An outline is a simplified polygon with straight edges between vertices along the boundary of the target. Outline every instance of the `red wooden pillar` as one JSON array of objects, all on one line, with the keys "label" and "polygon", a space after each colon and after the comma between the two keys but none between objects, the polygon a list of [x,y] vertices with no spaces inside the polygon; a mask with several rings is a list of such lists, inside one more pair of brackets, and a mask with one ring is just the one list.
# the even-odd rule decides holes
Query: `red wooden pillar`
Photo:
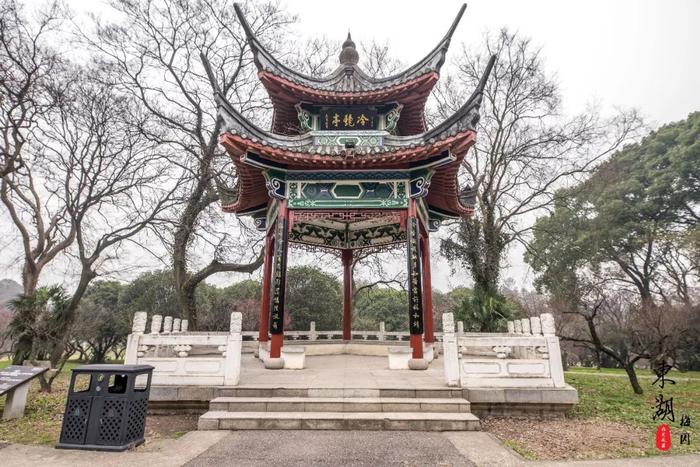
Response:
[{"label": "red wooden pillar", "polygon": [[417,217],[416,204],[415,199],[409,199],[409,203],[407,215],[406,228],[409,286],[408,296],[409,302],[409,321],[410,343],[412,350],[412,359],[423,359],[423,305],[421,279],[420,244],[420,240],[419,221]]},{"label": "red wooden pillar", "polygon": [[273,268],[271,277],[273,278],[271,286],[272,290],[270,304],[270,332],[271,336],[270,345],[270,358],[280,358],[284,337],[283,329],[284,325],[286,286],[287,252],[288,245],[289,213],[285,201],[281,200],[279,205],[279,209],[275,229],[275,239]]},{"label": "red wooden pillar", "polygon": [[351,340],[352,336],[352,299],[352,272],[353,252],[350,248],[342,251],[342,255],[344,297],[343,306],[343,340]]},{"label": "red wooden pillar", "polygon": [[267,342],[269,338],[268,329],[269,323],[270,301],[270,292],[274,243],[272,236],[273,228],[266,232],[264,252],[264,264],[262,282],[262,289],[261,304],[259,326],[259,334],[258,338],[259,342]]},{"label": "red wooden pillar", "polygon": [[422,274],[423,284],[423,300],[425,343],[435,343],[434,332],[434,318],[432,300],[431,270],[430,259],[430,254],[429,233],[425,231],[421,243]]}]

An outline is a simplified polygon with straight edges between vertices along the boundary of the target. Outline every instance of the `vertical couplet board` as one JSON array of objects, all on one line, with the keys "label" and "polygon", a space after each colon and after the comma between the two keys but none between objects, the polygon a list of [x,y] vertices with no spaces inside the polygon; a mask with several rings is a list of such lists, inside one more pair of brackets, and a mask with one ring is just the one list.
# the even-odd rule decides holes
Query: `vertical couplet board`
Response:
[{"label": "vertical couplet board", "polygon": [[409,282],[409,289],[408,293],[409,305],[409,326],[410,334],[415,335],[420,335],[424,332],[423,325],[423,309],[422,286],[421,267],[419,241],[419,230],[418,219],[410,216],[407,220],[407,247]]},{"label": "vertical couplet board", "polygon": [[277,219],[275,229],[274,252],[273,267],[272,276],[273,278],[271,290],[270,311],[270,321],[269,326],[270,334],[283,334],[283,329],[285,302],[287,250],[288,234],[287,221],[286,216],[279,215]]}]

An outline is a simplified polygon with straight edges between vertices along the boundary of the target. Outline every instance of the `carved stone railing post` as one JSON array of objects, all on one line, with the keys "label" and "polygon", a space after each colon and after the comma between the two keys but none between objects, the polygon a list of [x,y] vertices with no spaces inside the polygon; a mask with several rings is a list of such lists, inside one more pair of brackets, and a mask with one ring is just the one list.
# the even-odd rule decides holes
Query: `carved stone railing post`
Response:
[{"label": "carved stone railing post", "polygon": [[531,329],[531,333],[534,335],[542,335],[542,329],[540,319],[539,317],[531,317],[530,319]]},{"label": "carved stone railing post", "polygon": [[125,364],[136,364],[138,360],[138,355],[141,337],[144,333],[146,328],[147,316],[147,312],[135,312],[132,324],[132,333],[127,338],[127,346],[124,360]]},{"label": "carved stone railing post", "polygon": [[163,333],[167,334],[172,332],[172,325],[173,319],[171,316],[167,316],[164,318],[163,325]]},{"label": "carved stone railing post", "polygon": [[162,323],[162,316],[160,315],[153,315],[151,323],[151,326],[150,330],[151,334],[159,334],[161,329]]},{"label": "carved stone railing post", "polygon": [[184,319],[181,321],[181,325],[180,329],[183,333],[188,331],[188,320]]},{"label": "carved stone railing post", "polygon": [[443,343],[444,367],[446,384],[451,387],[459,387],[460,379],[459,358],[457,337],[455,334],[454,317],[452,313],[443,313],[442,321],[443,325]]},{"label": "carved stone railing post", "polygon": [[553,315],[549,313],[540,314],[540,320],[543,334],[547,344],[548,356],[550,367],[550,373],[555,387],[565,387],[565,385],[559,340],[556,334],[555,324]]},{"label": "carved stone railing post", "polygon": [[512,334],[515,332],[514,325],[513,321],[508,321],[507,323],[507,327],[508,333]]},{"label": "carved stone railing post", "polygon": [[460,336],[464,335],[464,323],[460,321],[458,322],[457,323],[457,332],[458,336]]},{"label": "carved stone railing post", "polygon": [[146,312],[135,312],[132,325],[132,334],[144,334],[145,330],[146,330],[147,314]]},{"label": "carved stone railing post", "polygon": [[230,332],[228,338],[225,352],[224,373],[224,385],[229,386],[234,386],[238,384],[240,380],[242,344],[242,312],[232,312],[230,318]]},{"label": "carved stone railing post", "polygon": [[178,333],[180,332],[181,320],[180,318],[174,318],[173,321],[173,325],[172,332],[174,333]]},{"label": "carved stone railing post", "polygon": [[383,322],[383,321],[379,323],[379,329],[378,340],[383,341],[386,339],[386,335],[385,322]]},{"label": "carved stone railing post", "polygon": [[316,331],[316,325],[315,321],[311,321],[310,324],[309,340],[315,341],[318,337],[318,335]]},{"label": "carved stone railing post", "polygon": [[554,319],[552,314],[548,313],[540,314],[540,319],[542,330],[543,335],[547,336],[548,335],[555,335],[556,333],[555,324]]},{"label": "carved stone railing post", "polygon": [[514,333],[517,334],[522,334],[522,322],[519,320],[515,320],[514,323]]},{"label": "carved stone railing post", "polygon": [[530,335],[530,322],[529,318],[524,318],[519,321],[521,321],[521,325],[522,333],[526,335]]}]

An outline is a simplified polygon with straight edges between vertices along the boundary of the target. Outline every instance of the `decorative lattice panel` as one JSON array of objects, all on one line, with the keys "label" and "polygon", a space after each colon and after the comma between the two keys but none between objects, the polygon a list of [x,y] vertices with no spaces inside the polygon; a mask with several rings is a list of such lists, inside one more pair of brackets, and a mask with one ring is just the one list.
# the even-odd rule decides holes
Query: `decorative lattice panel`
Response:
[{"label": "decorative lattice panel", "polygon": [[344,223],[355,223],[365,221],[380,221],[387,224],[398,222],[400,215],[398,211],[382,210],[362,210],[332,211],[322,211],[294,211],[294,218],[295,222],[314,223],[314,221],[319,221],[326,220]]},{"label": "decorative lattice panel", "polygon": [[126,436],[126,442],[130,442],[142,438],[144,435],[145,420],[147,413],[147,399],[141,399],[137,400],[131,400],[129,407],[129,415]]},{"label": "decorative lattice panel", "polygon": [[119,444],[121,440],[121,426],[125,409],[126,399],[105,399],[100,417],[101,421],[98,437],[98,444]]},{"label": "decorative lattice panel", "polygon": [[72,398],[68,400],[66,411],[64,415],[63,424],[61,435],[61,442],[71,444],[82,444],[86,434],[91,398],[86,398],[82,399]]}]

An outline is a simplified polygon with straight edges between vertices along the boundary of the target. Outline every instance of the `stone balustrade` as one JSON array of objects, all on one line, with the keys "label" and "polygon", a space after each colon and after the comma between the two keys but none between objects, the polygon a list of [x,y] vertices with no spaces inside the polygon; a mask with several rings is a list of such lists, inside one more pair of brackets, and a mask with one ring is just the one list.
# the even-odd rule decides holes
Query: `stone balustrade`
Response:
[{"label": "stone balustrade", "polygon": [[[511,321],[507,323],[508,333],[464,333],[455,339],[448,337],[453,335],[452,317],[450,313],[443,315],[443,324],[447,323],[452,329],[452,333],[444,329],[443,342],[445,357],[446,375],[458,374],[453,366],[458,365],[461,384],[464,388],[476,387],[480,388],[495,387],[539,387],[560,388],[565,387],[559,340],[555,333],[554,320],[551,314]],[[459,354],[458,364],[454,354]]]},{"label": "stone balustrade", "polygon": [[[549,314],[508,322],[506,333],[479,333],[465,332],[463,323],[455,322],[451,314],[443,314],[443,332],[436,332],[436,341],[441,341],[445,358],[445,373],[448,385],[466,387],[544,387],[559,388],[565,386],[558,338],[555,333],[553,317]],[[154,315],[150,317],[150,332],[146,333],[149,317],[142,311],[134,315],[132,331],[127,340],[126,363],[154,365],[154,385],[237,385],[240,378],[240,362],[243,340],[257,341],[258,331],[241,331],[241,313],[232,312],[229,332],[188,332],[188,321],[168,316]],[[312,321],[309,331],[285,331],[285,339],[292,341],[342,341],[342,330],[318,330]],[[377,330],[353,331],[352,336],[355,341],[396,342],[409,341],[409,332],[387,332],[383,322]]]},{"label": "stone balustrade", "polygon": [[[315,322],[310,322],[310,330],[285,330],[284,335],[285,340],[296,341],[339,340],[343,340],[343,330],[317,330]],[[353,340],[378,341],[410,341],[410,333],[401,331],[397,332],[390,332],[386,331],[385,323],[380,321],[378,330],[353,330],[351,334]],[[242,331],[243,341],[258,341],[258,331]],[[458,330],[456,334],[460,338],[474,333],[464,332],[464,322],[457,322]],[[443,337],[443,332],[434,332],[436,342],[441,342]]]},{"label": "stone balustrade", "polygon": [[148,318],[146,312],[138,312],[134,315],[132,333],[128,336],[125,357],[125,364],[146,364],[154,366],[153,385],[238,385],[240,378],[240,364],[242,345],[241,325],[242,317],[240,312],[232,312],[229,332],[208,333],[188,332],[188,321],[169,316],[151,315],[150,333],[145,334]]},{"label": "stone balustrade", "polygon": [[[309,331],[285,330],[284,335],[285,340],[289,340],[293,341],[302,340],[314,341],[321,340],[343,340],[343,330],[324,330],[320,331],[316,329],[315,322],[311,322]],[[384,322],[381,322],[378,331],[366,330],[356,330],[352,331],[352,339],[356,340],[375,341],[410,341],[410,333],[406,332],[389,332],[385,331]],[[243,341],[258,341],[258,331],[242,331]]]}]

